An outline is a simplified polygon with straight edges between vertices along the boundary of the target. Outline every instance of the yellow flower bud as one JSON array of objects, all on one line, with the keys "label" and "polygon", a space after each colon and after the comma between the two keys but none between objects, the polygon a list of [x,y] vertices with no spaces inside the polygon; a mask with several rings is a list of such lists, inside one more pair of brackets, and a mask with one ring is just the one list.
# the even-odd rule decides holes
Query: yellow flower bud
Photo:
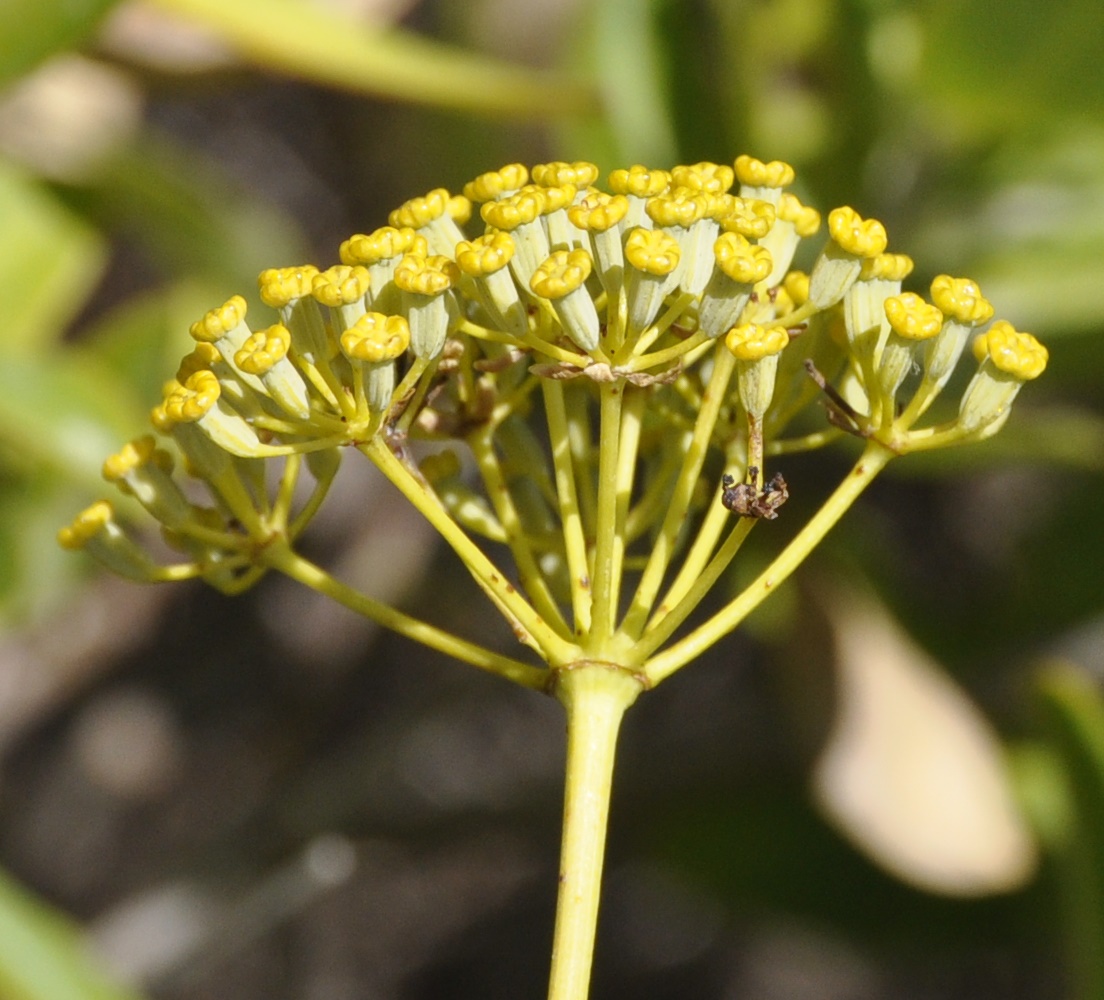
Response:
[{"label": "yellow flower bud", "polygon": [[424,255],[427,251],[425,238],[409,227],[399,228],[387,226],[377,229],[370,235],[357,234],[344,241],[341,245],[339,255],[342,264],[350,266],[358,265],[369,266],[383,261],[401,257],[407,253],[420,253]]},{"label": "yellow flower bud", "polygon": [[102,469],[103,478],[111,483],[121,480],[135,469],[148,463],[153,457],[156,450],[155,440],[152,435],[145,435],[127,443],[119,452],[108,457],[104,462]]},{"label": "yellow flower bud", "polygon": [[773,267],[773,261],[768,248],[752,244],[744,237],[736,233],[729,232],[721,235],[714,243],[714,253],[718,267],[732,280],[739,283],[753,285],[767,278]]},{"label": "yellow flower bud", "polygon": [[737,360],[737,390],[741,403],[749,415],[756,419],[762,419],[773,398],[780,354],[789,342],[789,336],[785,328],[778,326],[763,326],[753,323],[746,323],[735,327],[725,335],[725,345]]},{"label": "yellow flower bud", "polygon": [[333,266],[314,276],[311,285],[311,294],[321,304],[335,308],[356,302],[364,297],[370,286],[371,280],[369,270],[362,265],[341,264]]},{"label": "yellow flower bud", "polygon": [[191,325],[190,334],[197,341],[203,343],[212,343],[224,337],[243,322],[247,311],[247,303],[241,295],[234,295],[221,306],[207,312],[202,318]]},{"label": "yellow flower bud", "polygon": [[765,357],[778,354],[789,344],[789,336],[787,330],[780,326],[764,326],[754,323],[746,323],[733,328],[725,335],[725,344],[729,351],[740,361],[757,361]]},{"label": "yellow flower bud", "polygon": [[608,177],[609,186],[615,194],[630,195],[640,198],[648,198],[664,192],[669,186],[671,177],[667,170],[652,170],[641,165],[634,165],[627,169],[616,169]]},{"label": "yellow flower bud", "polygon": [[388,218],[389,224],[397,229],[405,228],[418,229],[426,226],[437,219],[449,213],[450,195],[446,189],[438,188],[429,192],[424,196],[411,199],[390,213]]},{"label": "yellow flower bud", "polygon": [[107,501],[102,500],[94,503],[79,513],[70,524],[60,529],[56,538],[63,548],[74,550],[82,549],[90,539],[103,530],[104,526],[112,520],[114,511],[111,504]]},{"label": "yellow flower bud", "polygon": [[984,298],[976,282],[965,278],[954,278],[943,273],[934,279],[931,286],[932,299],[948,319],[963,325],[978,326],[987,322],[992,318],[994,311],[992,304]]},{"label": "yellow flower bud", "polygon": [[777,213],[774,205],[761,199],[747,198],[735,198],[732,203],[730,212],[719,220],[723,230],[737,233],[748,239],[761,239],[766,236],[775,223]]},{"label": "yellow flower bud", "polygon": [[491,231],[469,242],[465,240],[457,245],[455,253],[456,263],[461,272],[472,277],[482,277],[496,272],[507,266],[515,253],[515,245],[509,233],[498,231]]},{"label": "yellow flower bud", "polygon": [[1031,334],[1017,331],[1009,322],[1001,320],[994,323],[987,333],[977,339],[983,347],[986,355],[995,367],[1019,380],[1026,381],[1036,379],[1044,370],[1049,358],[1048,350]]},{"label": "yellow flower bud", "polygon": [[413,254],[406,254],[396,269],[394,279],[397,286],[405,292],[428,296],[437,296],[447,291],[459,281],[460,273],[455,262],[442,255],[432,255],[427,257]]},{"label": "yellow flower bud", "polygon": [[681,188],[713,194],[722,194],[728,191],[734,183],[735,175],[734,169],[726,165],[709,162],[700,162],[696,164],[677,166],[671,172],[671,188]]},{"label": "yellow flower bud", "polygon": [[817,233],[821,224],[821,213],[810,206],[803,205],[797,197],[790,193],[783,193],[777,207],[777,215],[779,219],[792,224],[797,235],[803,238],[811,237]]},{"label": "yellow flower bud", "polygon": [[178,383],[172,387],[163,402],[165,413],[173,423],[190,423],[198,420],[215,405],[221,393],[221,388],[216,376],[210,370],[199,370],[191,375],[183,384]]},{"label": "yellow flower bud", "polygon": [[482,174],[464,186],[463,193],[470,200],[476,202],[490,202],[517,191],[525,185],[529,178],[529,170],[521,163],[512,163],[497,170]]},{"label": "yellow flower bud", "polygon": [[793,184],[795,174],[793,167],[782,161],[775,160],[767,163],[745,154],[736,158],[734,165],[736,177],[742,185],[758,188],[782,188]]},{"label": "yellow flower bud", "polygon": [[672,236],[660,230],[636,228],[629,235],[625,245],[625,258],[636,269],[654,275],[668,275],[679,265],[681,253],[678,243]]},{"label": "yellow flower bud", "polygon": [[620,223],[628,211],[628,199],[623,195],[608,195],[602,192],[597,192],[588,196],[581,202],[568,209],[568,218],[577,228],[594,232],[605,232]]},{"label": "yellow flower bud", "polygon": [[585,161],[578,161],[571,163],[558,161],[534,166],[531,170],[533,181],[542,187],[559,187],[567,185],[577,188],[586,188],[593,184],[599,175],[599,168],[595,164]]},{"label": "yellow flower bud", "polygon": [[585,250],[577,249],[572,251],[556,251],[538,267],[530,282],[531,291],[549,300],[565,332],[585,351],[593,351],[598,345],[600,334],[600,321],[592,298],[584,286],[592,270],[592,260]]},{"label": "yellow flower bud", "polygon": [[268,328],[254,332],[244,343],[234,357],[235,365],[245,373],[260,376],[266,373],[279,361],[286,357],[291,341],[290,331],[281,324],[276,324]]},{"label": "yellow flower bud", "polygon": [[258,277],[258,286],[261,299],[267,305],[273,308],[283,308],[298,299],[310,294],[314,278],[319,273],[318,268],[312,265],[304,265],[297,267],[273,268],[264,270]]},{"label": "yellow flower bud", "polygon": [[556,251],[543,263],[539,266],[530,281],[530,288],[536,294],[549,299],[559,299],[580,287],[590,275],[592,268],[591,257],[585,250],[578,249],[571,251]]},{"label": "yellow flower bud", "polygon": [[885,300],[884,307],[885,313],[892,329],[899,335],[910,340],[925,340],[937,335],[942,327],[944,314],[937,307],[926,302],[917,293],[907,292],[897,296],[891,296]]},{"label": "yellow flower bud", "polygon": [[901,282],[912,272],[914,264],[911,258],[905,254],[883,253],[877,256],[864,260],[860,272],[860,280],[880,280],[896,282]]},{"label": "yellow flower bud", "polygon": [[342,333],[340,340],[342,350],[349,358],[374,363],[390,361],[400,357],[410,344],[410,329],[406,318],[397,315],[389,316],[374,312],[367,312],[358,319],[354,326]]},{"label": "yellow flower bud", "polygon": [[864,220],[855,210],[847,206],[842,206],[829,213],[829,232],[835,243],[848,253],[860,258],[871,258],[884,253],[888,240],[884,226],[875,219]]},{"label": "yellow flower bud", "polygon": [[480,212],[482,219],[491,227],[506,231],[512,231],[520,227],[533,222],[542,214],[545,202],[543,189],[535,188],[528,188],[513,195],[482,205]]}]

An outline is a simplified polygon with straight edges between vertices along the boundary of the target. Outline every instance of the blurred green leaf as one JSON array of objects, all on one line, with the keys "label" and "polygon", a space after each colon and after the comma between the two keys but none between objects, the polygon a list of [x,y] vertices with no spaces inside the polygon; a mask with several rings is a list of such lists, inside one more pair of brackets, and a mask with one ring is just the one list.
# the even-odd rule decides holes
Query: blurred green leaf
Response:
[{"label": "blurred green leaf", "polygon": [[1029,127],[1031,122],[1052,122],[1056,116],[1098,117],[1104,104],[1104,73],[1100,72],[1101,40],[1104,36],[1104,6],[1097,0],[1068,0],[1059,4],[1046,4],[1031,0],[1005,0],[997,6],[987,0],[931,0],[922,13],[925,32],[923,90],[935,94],[972,129],[988,134]]},{"label": "blurred green leaf", "polygon": [[101,490],[100,467],[104,456],[113,452],[143,426],[142,409],[127,384],[86,352],[75,350],[47,359],[8,357],[0,368],[0,437],[11,452],[35,466],[53,470],[69,481],[83,484],[90,489]]},{"label": "blurred green leaf", "polygon": [[299,0],[155,0],[158,7],[204,23],[233,45],[242,55],[270,69],[359,92],[487,114],[556,115],[578,114],[595,108],[593,89],[583,82],[469,53],[398,29],[371,27]]},{"label": "blurred green leaf", "polygon": [[1098,126],[1072,130],[1062,122],[1004,143],[981,162],[977,179],[979,191],[956,190],[946,206],[926,213],[911,249],[923,257],[942,260],[944,267],[966,266],[1004,317],[1047,338],[1056,332],[1083,331],[1104,323],[1104,301],[1099,294],[1100,261],[1104,260],[1104,130]]},{"label": "blurred green leaf", "polygon": [[1096,682],[1084,672],[1064,663],[1048,666],[1039,676],[1037,688],[1043,711],[1045,731],[1049,745],[1057,754],[1069,788],[1069,814],[1074,819],[1072,828],[1059,833],[1053,846],[1059,860],[1065,900],[1066,938],[1072,963],[1073,996],[1080,1000],[1094,1000],[1104,995],[1104,886],[1104,699]]},{"label": "blurred green leaf", "polygon": [[0,479],[0,572],[0,627],[40,620],[71,596],[71,584],[87,574],[88,566],[86,560],[74,559],[71,552],[61,548],[56,541],[58,529],[71,521],[75,513],[88,505],[91,498],[87,489],[64,489],[59,476],[49,470],[37,469],[17,479]]},{"label": "blurred green leaf", "polygon": [[285,214],[231,181],[202,156],[170,141],[146,134],[111,160],[87,186],[66,191],[74,206],[104,226],[121,230],[144,250],[153,263],[173,278],[185,273],[210,283],[223,297],[240,288],[254,288],[257,274],[264,268],[306,257],[305,241]]},{"label": "blurred green leaf", "polygon": [[0,872],[0,994],[7,1000],[138,1000],[139,994],[110,983],[89,956],[79,930],[72,922],[29,894],[6,875]]},{"label": "blurred green leaf", "polygon": [[0,5],[0,87],[28,71],[37,63],[53,53],[76,45],[96,27],[102,17],[117,0],[54,0],[48,3],[41,0],[4,0]]},{"label": "blurred green leaf", "polygon": [[588,149],[587,156],[609,167],[635,162],[658,166],[674,164],[677,153],[677,145],[668,102],[669,81],[664,76],[664,39],[659,32],[658,14],[659,0],[609,0],[586,6],[577,44],[568,50],[569,66],[582,68],[596,80],[604,113],[601,118],[568,123],[569,144]]},{"label": "blurred green leaf", "polygon": [[153,290],[145,294],[133,296],[105,315],[83,332],[82,345],[132,390],[134,398],[151,406],[160,399],[160,388],[176,369],[182,356],[192,350],[195,343],[188,334],[189,326],[207,310],[225,299],[226,286],[214,287],[205,283],[186,280],[177,285]]},{"label": "blurred green leaf", "polygon": [[95,231],[59,203],[47,189],[5,161],[0,160],[0,289],[0,299],[4,304],[4,323],[0,335],[5,353],[33,351],[56,342],[101,275],[106,261],[106,244]]}]

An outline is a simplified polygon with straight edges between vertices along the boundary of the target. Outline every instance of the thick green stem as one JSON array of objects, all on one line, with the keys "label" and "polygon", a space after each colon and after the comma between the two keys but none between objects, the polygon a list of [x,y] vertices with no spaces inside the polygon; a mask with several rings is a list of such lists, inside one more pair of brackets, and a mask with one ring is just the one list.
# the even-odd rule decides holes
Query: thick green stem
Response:
[{"label": "thick green stem", "polygon": [[567,711],[567,758],[561,866],[548,1000],[587,1000],[599,902],[616,740],[622,716],[644,687],[638,677],[611,664],[585,663],[558,672],[555,693]]}]

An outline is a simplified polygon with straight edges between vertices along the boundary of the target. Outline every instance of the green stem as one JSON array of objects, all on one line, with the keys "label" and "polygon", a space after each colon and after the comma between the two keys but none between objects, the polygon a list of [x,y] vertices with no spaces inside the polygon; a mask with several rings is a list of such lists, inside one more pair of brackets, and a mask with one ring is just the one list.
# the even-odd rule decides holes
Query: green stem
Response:
[{"label": "green stem", "polygon": [[666,640],[702,601],[732,560],[756,523],[753,518],[741,518],[731,530],[725,542],[711,559],[706,560],[719,535],[721,518],[731,518],[730,514],[719,502],[711,507],[691,552],[668,591],[656,609],[645,630],[646,647],[657,648]]},{"label": "green stem", "polygon": [[625,511],[620,502],[618,476],[622,423],[623,383],[601,383],[600,396],[599,448],[596,527],[593,572],[593,611],[592,634],[600,645],[613,634],[619,593],[623,539],[618,518]]},{"label": "green stem", "polygon": [[578,654],[577,648],[554,631],[451,517],[442,505],[395,455],[381,438],[377,437],[360,446],[361,450],[429,522],[456,553],[485,592],[509,621],[520,641],[530,646],[546,659],[557,662],[571,662]]},{"label": "green stem", "polygon": [[585,634],[590,630],[592,593],[587,565],[587,549],[572,458],[570,451],[570,427],[566,411],[563,385],[556,380],[544,379],[541,386],[543,392],[565,551],[569,575],[575,634]]},{"label": "green stem", "polygon": [[468,444],[484,481],[487,495],[490,499],[497,518],[503,528],[522,585],[537,611],[551,627],[562,633],[570,632],[535,558],[530,539],[508,487],[494,448],[495,425],[484,425],[468,437]]},{"label": "green stem", "polygon": [[564,389],[569,448],[569,452],[573,466],[580,517],[584,538],[592,543],[596,530],[597,478],[594,458],[595,450],[588,404],[580,395],[585,396],[585,392],[567,384]]},{"label": "green stem", "polygon": [[679,476],[671,495],[667,512],[621,628],[623,634],[634,639],[639,637],[651,612],[677,546],[679,535],[691,506],[691,502],[735,364],[734,355],[722,346],[716,353],[714,369],[704,393],[691,440],[686,450]]},{"label": "green stem", "polygon": [[[649,620],[646,628],[650,629],[678,604],[701,576],[707,563],[713,558],[714,551],[723,532],[730,519],[730,512],[715,499],[709,505],[687,554],[673,581]],[[738,470],[731,457],[726,457],[725,473],[742,477],[747,466]],[[752,526],[752,522],[747,522],[747,527],[740,535],[739,541],[729,557],[733,556]]]},{"label": "green stem", "polygon": [[562,851],[548,1000],[585,1000],[588,994],[598,910],[617,734],[623,714],[643,689],[639,678],[611,664],[587,663],[558,672],[555,693],[567,711],[567,756]]},{"label": "green stem", "polygon": [[334,600],[360,615],[414,641],[476,667],[535,690],[546,690],[549,678],[548,671],[484,648],[399,611],[340,582],[313,563],[300,556],[285,543],[275,542],[264,551],[264,560],[266,565]]},{"label": "green stem", "polygon": [[[656,684],[698,657],[731,631],[797,568],[895,454],[872,439],[850,473],[814,516],[751,585],[720,611],[684,638],[648,661],[645,671],[651,685]],[[640,644],[647,650],[662,641],[663,629],[657,629],[654,635],[646,635]]]}]

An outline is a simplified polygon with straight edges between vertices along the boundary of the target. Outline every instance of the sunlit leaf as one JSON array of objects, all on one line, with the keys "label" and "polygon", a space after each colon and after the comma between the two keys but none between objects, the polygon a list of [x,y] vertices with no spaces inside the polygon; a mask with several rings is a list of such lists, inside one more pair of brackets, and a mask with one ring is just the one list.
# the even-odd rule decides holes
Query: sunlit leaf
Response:
[{"label": "sunlit leaf", "polygon": [[949,268],[959,257],[1004,317],[1049,339],[1057,332],[1087,330],[1104,323],[1104,301],[1098,293],[1100,262],[1104,257],[1104,130],[1098,126],[1073,130],[1063,126],[1032,134],[1030,140],[1008,141],[984,161],[979,179],[983,187],[967,204],[957,203],[925,216],[913,250],[930,259],[943,259]]},{"label": "sunlit leaf", "polygon": [[225,300],[229,284],[225,282],[218,286],[186,280],[178,285],[158,288],[146,294],[133,296],[101,317],[96,323],[84,331],[82,345],[129,387],[143,404],[151,406],[158,400],[161,387],[176,369],[182,356],[194,348],[194,342],[187,333],[191,323],[209,309]]},{"label": "sunlit leaf", "polygon": [[594,92],[580,81],[517,66],[453,48],[395,28],[373,28],[301,0],[155,0],[162,9],[187,16],[214,30],[246,57],[267,68],[307,78],[317,82],[393,98],[489,114],[564,115],[594,109]]},{"label": "sunlit leaf", "polygon": [[58,475],[40,468],[16,479],[0,479],[0,574],[0,627],[35,619],[37,615],[49,609],[54,609],[69,596],[72,582],[87,571],[87,564],[59,546],[55,540],[60,525],[69,523],[75,511],[87,506],[91,496],[87,489],[73,490],[61,489]]},{"label": "sunlit leaf", "polygon": [[604,153],[616,162],[640,162],[658,166],[673,163],[676,157],[676,141],[667,103],[668,83],[664,76],[662,44],[656,17],[656,3],[651,0],[608,0],[587,6],[579,44],[571,49],[571,64],[593,75],[601,92],[604,116],[594,127],[604,129]]}]

